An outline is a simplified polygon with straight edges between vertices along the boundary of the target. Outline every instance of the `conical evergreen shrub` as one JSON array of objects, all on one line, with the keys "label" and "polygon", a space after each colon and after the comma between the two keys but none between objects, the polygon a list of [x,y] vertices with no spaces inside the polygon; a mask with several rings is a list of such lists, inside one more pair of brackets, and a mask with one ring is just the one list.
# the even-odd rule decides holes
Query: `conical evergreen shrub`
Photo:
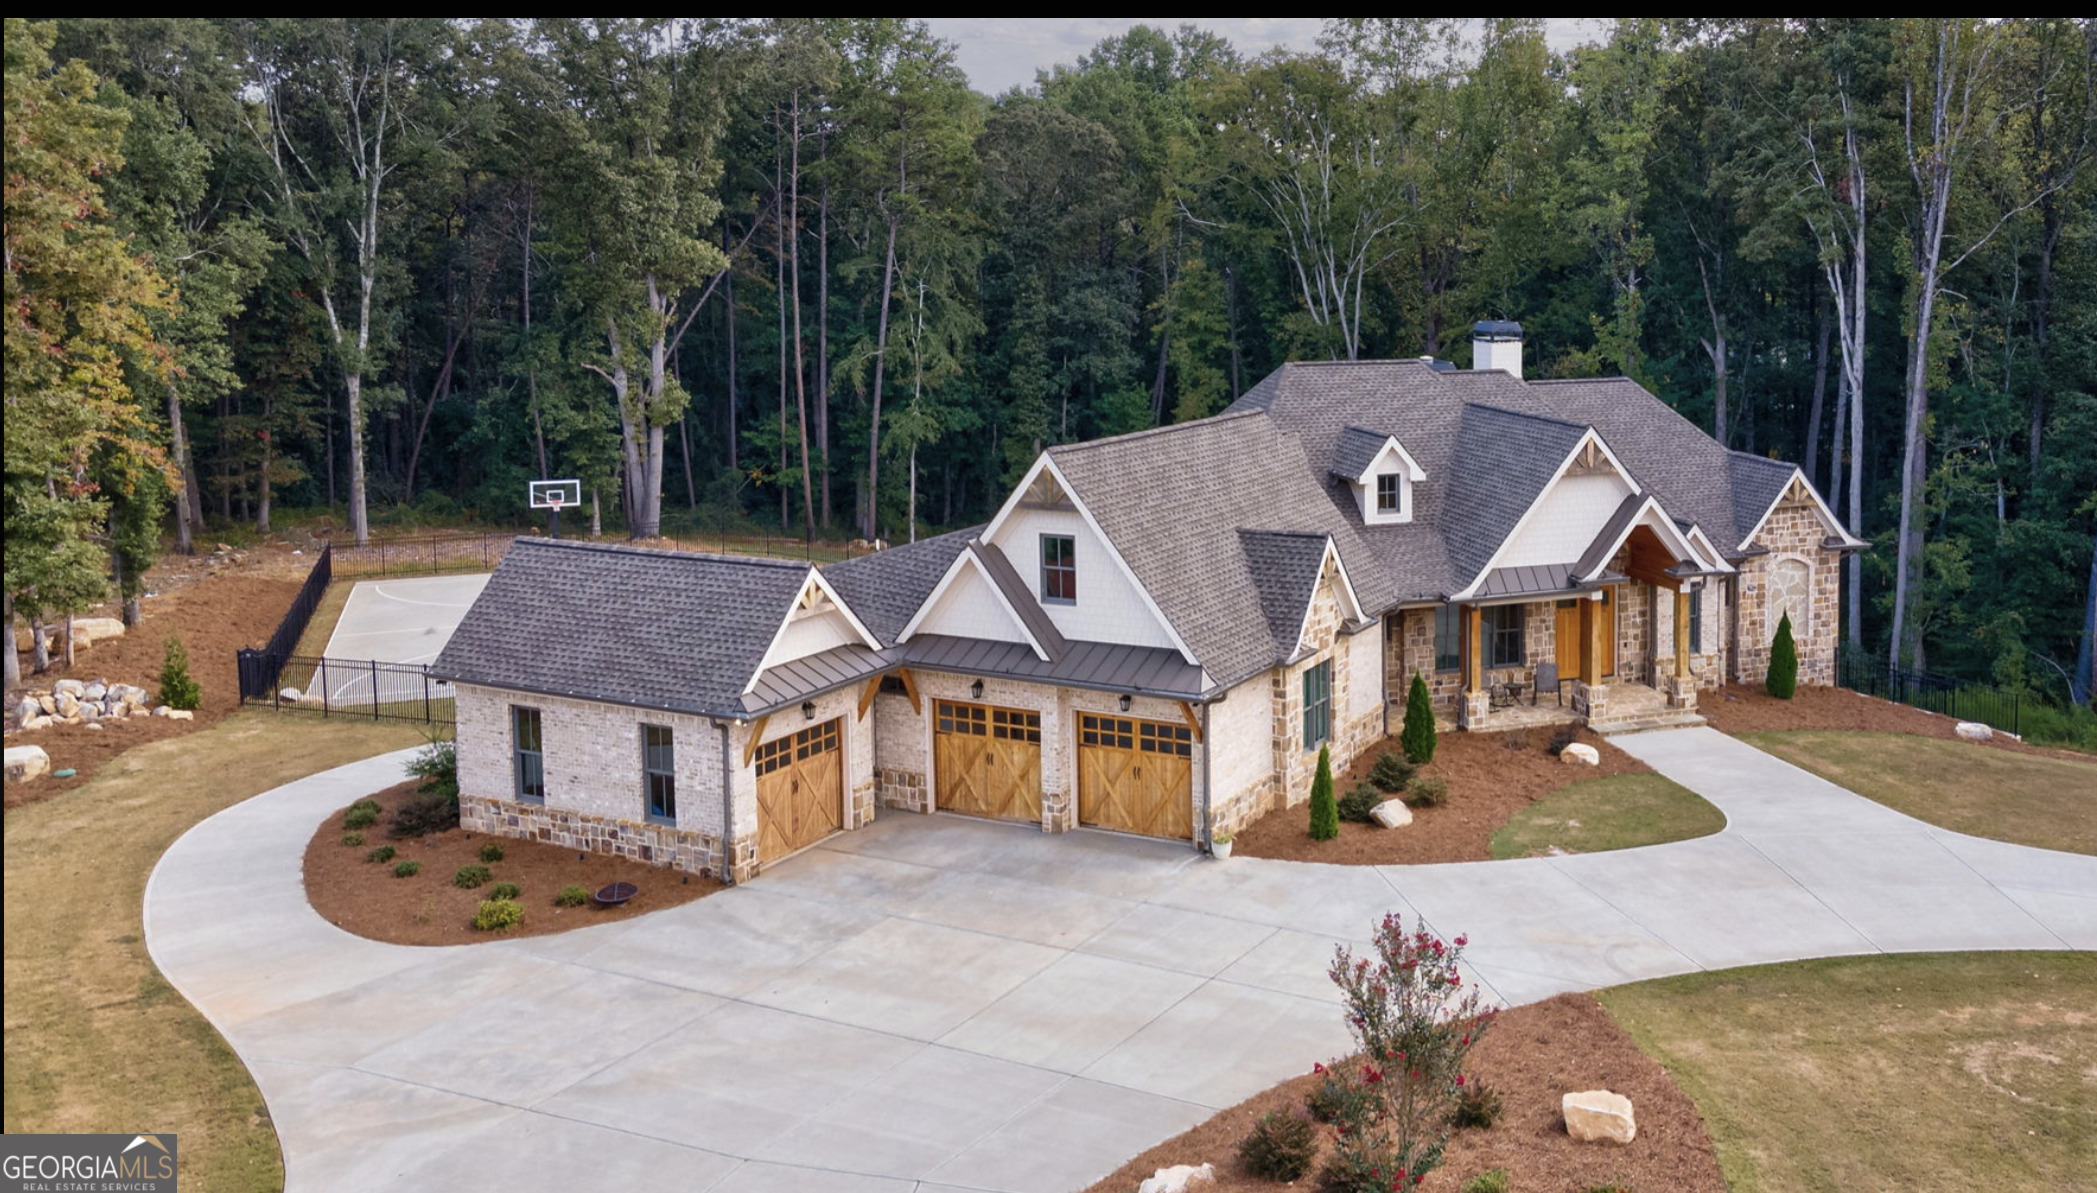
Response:
[{"label": "conical evergreen shrub", "polygon": [[1431,762],[1436,751],[1438,736],[1428,691],[1423,675],[1416,670],[1409,689],[1400,741],[1407,758],[1416,765],[1425,765]]},{"label": "conical evergreen shrub", "polygon": [[1309,806],[1310,821],[1309,834],[1312,839],[1322,841],[1336,837],[1339,832],[1339,817],[1332,774],[1329,747],[1321,745]]},{"label": "conical evergreen shrub", "polygon": [[1781,618],[1773,641],[1770,662],[1766,678],[1766,686],[1769,693],[1777,698],[1789,700],[1795,695],[1798,670],[1798,659],[1791,621],[1787,612]]}]

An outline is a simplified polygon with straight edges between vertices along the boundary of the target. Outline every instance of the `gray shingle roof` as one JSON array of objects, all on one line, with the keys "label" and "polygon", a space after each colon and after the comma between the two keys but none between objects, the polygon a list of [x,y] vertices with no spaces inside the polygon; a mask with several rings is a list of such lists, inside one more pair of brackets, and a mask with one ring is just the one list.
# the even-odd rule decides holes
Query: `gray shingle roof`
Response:
[{"label": "gray shingle roof", "polygon": [[1237,538],[1240,528],[1331,533],[1360,599],[1371,608],[1387,607],[1395,595],[1384,570],[1362,537],[1359,514],[1346,515],[1321,482],[1324,470],[1313,471],[1299,440],[1254,409],[1145,432],[1049,449],[1050,456],[1184,642],[1217,684],[1230,685],[1278,661],[1260,588]]},{"label": "gray shingle roof", "polygon": [[1771,508],[1787,487],[1797,470],[1793,464],[1737,451],[1728,452],[1729,471],[1732,484],[1733,510],[1735,531],[1730,540],[1721,544],[1722,549],[1731,551],[1752,533],[1765,513]]},{"label": "gray shingle roof", "polygon": [[446,680],[714,716],[744,716],[743,693],[811,571],[806,563],[520,537],[512,547],[430,670]]},{"label": "gray shingle roof", "polygon": [[1239,539],[1252,580],[1259,594],[1276,653],[1284,658],[1297,649],[1304,617],[1317,584],[1328,540],[1326,533],[1239,530]]},{"label": "gray shingle roof", "polygon": [[861,622],[883,645],[891,645],[956,557],[982,529],[978,526],[892,547],[866,556],[823,566],[822,574]]},{"label": "gray shingle roof", "polygon": [[1391,436],[1354,426],[1341,429],[1327,471],[1333,476],[1352,482],[1361,477],[1385,446]]},{"label": "gray shingle roof", "polygon": [[1446,486],[1451,514],[1441,525],[1455,589],[1462,589],[1481,572],[1589,429],[1582,425],[1473,403],[1463,409],[1455,444],[1456,474]]}]

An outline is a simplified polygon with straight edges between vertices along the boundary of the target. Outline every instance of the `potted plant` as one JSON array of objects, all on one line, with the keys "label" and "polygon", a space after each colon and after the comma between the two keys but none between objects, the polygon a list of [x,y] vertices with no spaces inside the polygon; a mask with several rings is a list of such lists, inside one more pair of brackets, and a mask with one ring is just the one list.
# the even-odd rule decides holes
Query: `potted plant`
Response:
[{"label": "potted plant", "polygon": [[1212,856],[1219,860],[1228,859],[1232,853],[1234,837],[1232,833],[1224,832],[1215,834],[1211,837],[1211,848]]}]

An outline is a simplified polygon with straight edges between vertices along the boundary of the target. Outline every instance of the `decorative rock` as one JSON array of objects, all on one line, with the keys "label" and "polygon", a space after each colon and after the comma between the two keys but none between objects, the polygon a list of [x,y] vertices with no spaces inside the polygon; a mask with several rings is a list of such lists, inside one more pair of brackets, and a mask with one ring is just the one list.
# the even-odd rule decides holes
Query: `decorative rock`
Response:
[{"label": "decorative rock", "polygon": [[40,715],[23,719],[20,723],[20,728],[24,730],[32,730],[44,728],[51,724],[52,718]]},{"label": "decorative rock", "polygon": [[99,731],[105,728],[104,724],[99,721],[90,721],[84,725],[84,729]]},{"label": "decorative rock", "polygon": [[303,695],[297,687],[287,686],[280,691],[279,696],[282,701],[297,703]]},{"label": "decorative rock", "polygon": [[71,692],[59,691],[54,697],[56,714],[62,718],[70,719],[78,715],[82,703],[77,696]]},{"label": "decorative rock", "polygon": [[25,697],[17,708],[16,713],[18,719],[25,723],[42,715],[43,710],[37,700],[32,697]]},{"label": "decorative rock", "polygon": [[1413,815],[1411,810],[1402,799],[1392,799],[1383,802],[1371,811],[1373,819],[1384,828],[1394,828],[1403,827],[1413,822]]},{"label": "decorative rock", "polygon": [[4,753],[5,778],[7,782],[22,782],[40,778],[51,771],[49,754],[40,746],[28,745],[6,747]]},{"label": "decorative rock", "polygon": [[1209,1185],[1214,1183],[1214,1173],[1213,1164],[1205,1163],[1199,1166],[1181,1165],[1158,1169],[1152,1177],[1143,1181],[1139,1187],[1138,1193],[1184,1193],[1198,1185]]},{"label": "decorative rock", "polygon": [[55,697],[49,694],[40,694],[36,698],[43,714],[48,717],[56,714],[56,706]]},{"label": "decorative rock", "polygon": [[107,639],[122,637],[127,629],[119,618],[75,617],[72,626],[76,646],[89,645]]},{"label": "decorative rock", "polygon": [[83,700],[90,701],[102,701],[109,695],[109,688],[105,681],[98,679],[86,685],[80,695]]},{"label": "decorative rock", "polygon": [[98,704],[90,702],[82,702],[79,707],[79,717],[84,722],[95,722],[100,720],[103,715],[102,707]]},{"label": "decorative rock", "polygon": [[1995,732],[1988,724],[1976,722],[1959,722],[1954,729],[1958,737],[1969,741],[1984,742],[1992,740]]},{"label": "decorative rock", "polygon": [[165,712],[168,719],[189,721],[194,719],[194,715],[193,711],[187,710],[170,709]]},{"label": "decorative rock", "polygon": [[77,698],[85,692],[86,684],[80,680],[67,678],[57,680],[53,686],[54,697],[62,695],[69,695]]},{"label": "decorative rock", "polygon": [[1568,764],[1584,764],[1594,766],[1599,766],[1599,753],[1592,745],[1574,742],[1565,746],[1559,755],[1560,762]]},{"label": "decorative rock", "polygon": [[1605,1090],[1567,1092],[1562,1098],[1562,1112],[1569,1135],[1577,1141],[1628,1144],[1635,1139],[1636,1129],[1633,1105],[1627,1097]]}]

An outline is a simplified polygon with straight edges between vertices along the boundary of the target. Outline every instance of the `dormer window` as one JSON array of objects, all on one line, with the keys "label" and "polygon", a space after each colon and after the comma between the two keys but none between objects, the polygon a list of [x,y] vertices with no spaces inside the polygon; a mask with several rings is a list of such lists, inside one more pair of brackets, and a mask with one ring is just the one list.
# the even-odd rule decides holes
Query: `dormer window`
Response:
[{"label": "dormer window", "polygon": [[1396,473],[1384,473],[1376,476],[1376,513],[1383,515],[1399,515],[1402,511],[1403,505],[1402,501],[1404,477]]},{"label": "dormer window", "polygon": [[1040,536],[1041,550],[1041,582],[1042,599],[1045,603],[1060,604],[1074,604],[1077,599],[1077,568],[1074,536],[1066,535],[1044,534]]}]

